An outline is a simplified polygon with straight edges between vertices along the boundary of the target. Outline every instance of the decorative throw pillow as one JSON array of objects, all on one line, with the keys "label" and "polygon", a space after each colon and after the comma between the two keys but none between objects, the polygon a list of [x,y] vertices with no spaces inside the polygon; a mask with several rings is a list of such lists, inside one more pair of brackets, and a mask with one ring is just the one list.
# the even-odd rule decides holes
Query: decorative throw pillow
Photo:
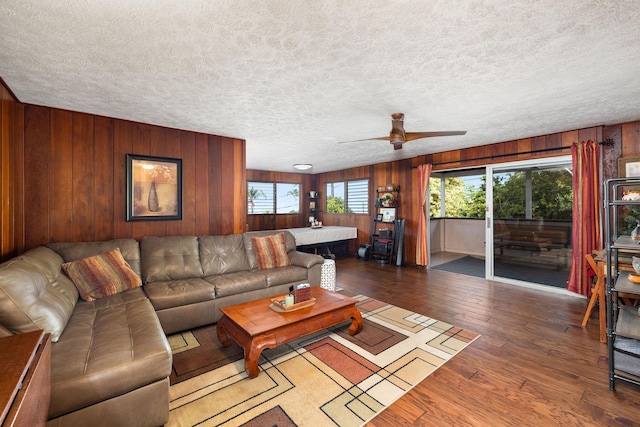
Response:
[{"label": "decorative throw pillow", "polygon": [[267,269],[292,265],[286,249],[286,242],[284,233],[280,233],[263,237],[253,237],[252,242],[253,248],[256,255],[257,263],[259,269]]},{"label": "decorative throw pillow", "polygon": [[82,299],[90,301],[119,293],[142,285],[141,279],[130,267],[123,258],[120,249],[116,248],[102,254],[62,264],[63,269],[76,286]]}]

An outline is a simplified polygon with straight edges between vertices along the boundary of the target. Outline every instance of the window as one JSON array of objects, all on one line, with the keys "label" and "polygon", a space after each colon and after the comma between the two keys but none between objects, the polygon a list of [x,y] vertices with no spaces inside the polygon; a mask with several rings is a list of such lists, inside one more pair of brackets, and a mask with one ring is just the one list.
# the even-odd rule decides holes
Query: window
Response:
[{"label": "window", "polygon": [[274,212],[274,187],[273,183],[263,182],[248,182],[248,189],[247,193],[248,197],[248,214],[268,214]]},{"label": "window", "polygon": [[368,180],[360,180],[356,181],[347,181],[347,210],[349,213],[368,214],[369,195],[368,194]]},{"label": "window", "polygon": [[436,173],[432,174],[429,184],[430,200],[430,218],[478,218],[480,219],[485,217],[485,175],[477,170],[470,170],[470,171],[447,173]]},{"label": "window", "polygon": [[276,183],[276,193],[277,197],[276,202],[276,214],[295,214],[300,212],[299,189],[300,185],[296,183]]},{"label": "window", "polygon": [[344,213],[345,187],[345,182],[336,182],[334,183],[326,183],[326,212],[331,213]]},{"label": "window", "polygon": [[368,214],[369,200],[369,185],[368,178],[364,180],[355,180],[343,182],[336,182],[326,183],[326,213],[333,213]]},{"label": "window", "polygon": [[[494,219],[519,218],[527,219],[536,218],[559,220],[571,219],[573,194],[571,168],[571,164],[549,165],[538,164],[533,167],[519,167],[505,169],[493,175],[493,200]],[[486,176],[482,170],[471,169],[469,170],[434,173],[430,179],[430,218],[462,218],[484,219],[486,212]]]},{"label": "window", "polygon": [[300,184],[296,183],[255,182],[248,182],[247,192],[248,202],[247,211],[249,215],[257,214],[294,214],[300,212],[299,190]]}]

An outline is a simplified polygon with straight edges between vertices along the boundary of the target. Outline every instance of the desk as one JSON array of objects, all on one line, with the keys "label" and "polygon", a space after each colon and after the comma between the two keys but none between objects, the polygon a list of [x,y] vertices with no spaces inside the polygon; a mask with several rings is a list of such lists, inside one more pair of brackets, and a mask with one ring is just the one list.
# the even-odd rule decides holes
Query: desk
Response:
[{"label": "desk", "polygon": [[357,227],[329,226],[324,226],[320,228],[313,228],[309,227],[301,228],[295,228],[285,229],[288,231],[295,237],[297,247],[320,248],[328,248],[331,244],[335,244],[348,241],[348,240],[357,239]]}]

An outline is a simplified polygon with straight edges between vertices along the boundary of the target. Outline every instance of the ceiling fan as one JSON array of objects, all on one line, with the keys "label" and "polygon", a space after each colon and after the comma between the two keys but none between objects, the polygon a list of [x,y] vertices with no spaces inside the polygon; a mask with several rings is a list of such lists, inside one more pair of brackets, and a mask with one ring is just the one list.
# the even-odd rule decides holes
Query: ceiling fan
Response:
[{"label": "ceiling fan", "polygon": [[388,140],[393,146],[395,150],[401,149],[404,143],[410,141],[425,138],[443,136],[462,135],[466,134],[466,131],[446,131],[424,132],[405,132],[403,123],[404,119],[404,113],[395,113],[391,115],[392,119],[392,128],[389,136],[369,138],[365,139],[350,141],[341,141],[344,142],[353,142],[371,140]]}]

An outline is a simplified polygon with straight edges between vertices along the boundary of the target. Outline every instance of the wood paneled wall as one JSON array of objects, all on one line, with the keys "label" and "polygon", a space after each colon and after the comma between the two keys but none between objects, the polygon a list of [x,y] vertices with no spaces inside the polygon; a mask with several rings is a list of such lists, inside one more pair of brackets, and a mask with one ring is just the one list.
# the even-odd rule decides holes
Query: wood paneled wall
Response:
[{"label": "wood paneled wall", "polygon": [[621,141],[622,151],[623,157],[640,157],[640,121],[636,122],[628,123],[618,126],[621,130]]},{"label": "wood paneled wall", "polygon": [[613,144],[603,145],[603,180],[618,176],[618,159],[625,157],[640,157],[640,121],[623,124],[603,127],[603,139],[610,140]]},{"label": "wood paneled wall", "polygon": [[0,260],[4,261],[24,251],[23,206],[23,196],[24,174],[20,173],[23,169],[16,166],[22,163],[24,154],[23,135],[24,113],[23,105],[16,101],[13,95],[5,85],[0,81],[0,202]]},{"label": "wood paneled wall", "polygon": [[456,150],[416,157],[413,161],[415,166],[425,163],[432,163],[434,171],[449,169],[465,168],[490,164],[527,160],[538,158],[553,157],[571,154],[571,145],[575,142],[591,140],[602,141],[602,126],[583,129],[503,142],[460,150]]},{"label": "wood paneled wall", "polygon": [[[246,161],[245,142],[241,140],[138,123],[88,114],[32,105],[24,105],[24,162],[16,161],[16,170],[24,175],[24,223],[25,249],[52,242],[75,241],[94,241],[130,237],[138,239],[144,236],[231,234],[246,231]],[[126,221],[126,153],[182,159],[183,179],[183,219],[176,221]]]}]

